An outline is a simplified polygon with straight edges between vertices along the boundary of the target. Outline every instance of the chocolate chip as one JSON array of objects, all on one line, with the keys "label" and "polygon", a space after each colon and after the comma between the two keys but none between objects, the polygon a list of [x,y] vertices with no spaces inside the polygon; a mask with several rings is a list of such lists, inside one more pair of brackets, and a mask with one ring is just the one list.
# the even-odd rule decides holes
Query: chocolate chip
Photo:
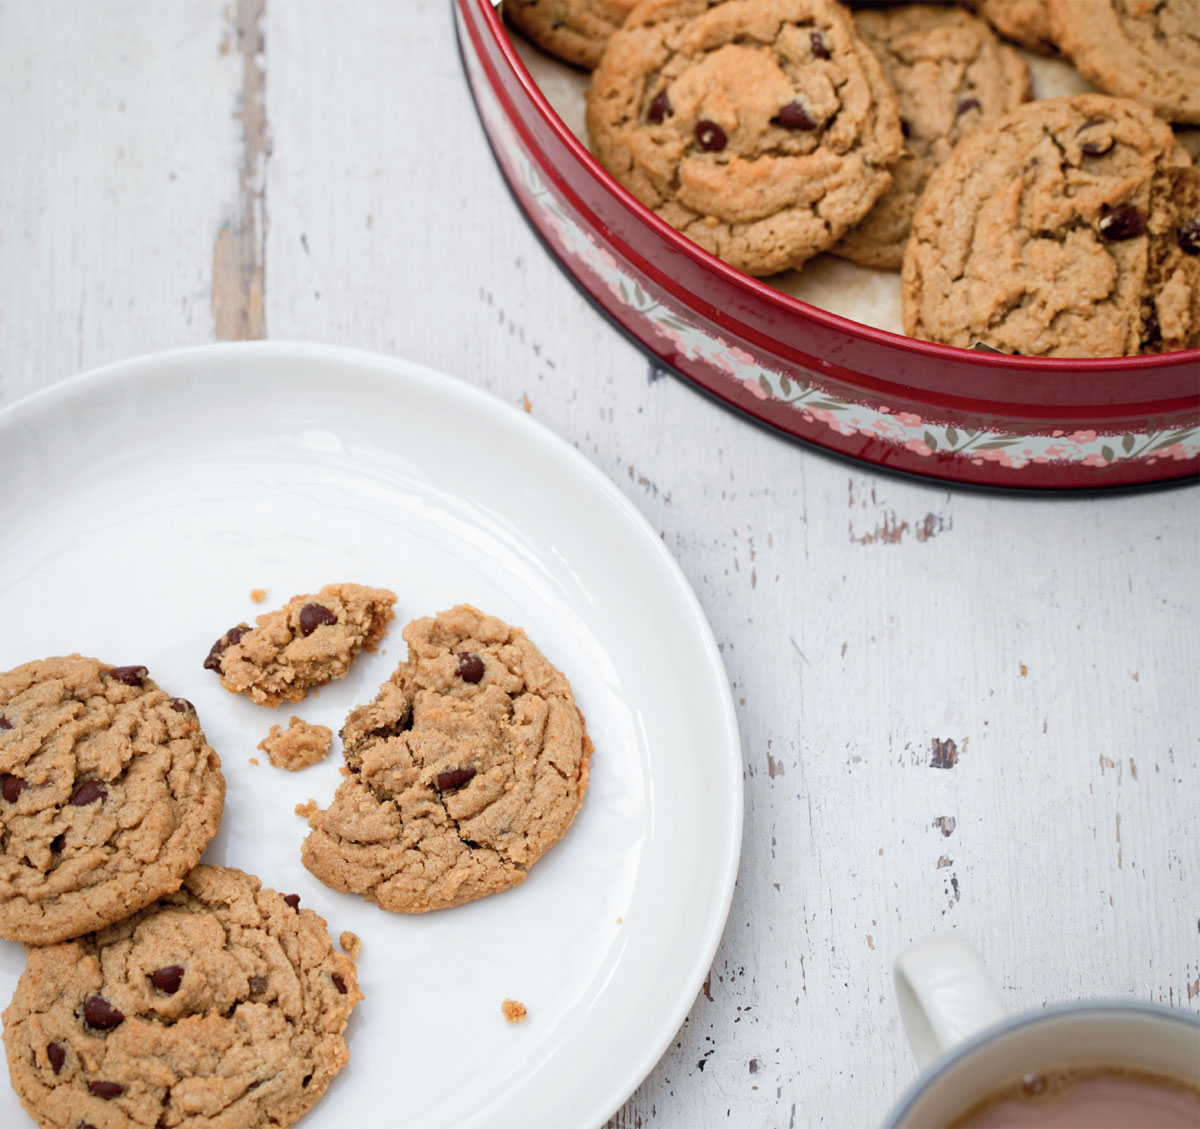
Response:
[{"label": "chocolate chip", "polygon": [[156,988],[167,994],[174,994],[179,990],[184,973],[184,967],[177,965],[171,965],[156,970],[150,973],[149,977]]},{"label": "chocolate chip", "polygon": [[909,122],[905,118],[900,118],[900,128],[903,136],[907,138],[911,136],[911,127]]},{"label": "chocolate chip", "polygon": [[302,1087],[306,1088],[310,1083],[312,1079],[313,1075],[311,1074],[306,1074],[302,1079]]},{"label": "chocolate chip", "polygon": [[124,1091],[124,1086],[115,1082],[105,1081],[93,1081],[88,1084],[90,1092],[94,1095],[103,1099],[110,1100],[121,1095]]},{"label": "chocolate chip", "polygon": [[811,30],[810,37],[813,56],[823,59],[830,59],[831,56],[821,32],[817,30]]},{"label": "chocolate chip", "polygon": [[959,116],[973,109],[980,110],[981,106],[979,99],[972,97],[968,97],[960,100],[957,107],[957,113]]},{"label": "chocolate chip", "polygon": [[347,990],[344,980],[341,975],[337,973],[333,973],[331,976],[332,982],[340,994],[346,994]]},{"label": "chocolate chip", "polygon": [[257,1080],[250,1083],[246,1090],[251,1091],[256,1089],[262,1085],[262,1080]]},{"label": "chocolate chip", "polygon": [[256,974],[249,977],[249,988],[252,994],[259,994],[266,990],[268,983],[266,975]]},{"label": "chocolate chip", "polygon": [[1184,253],[1193,256],[1200,254],[1200,217],[1187,220],[1177,228],[1177,241],[1180,248]]},{"label": "chocolate chip", "polygon": [[249,626],[243,623],[229,630],[213,644],[207,657],[203,664],[204,668],[220,673],[221,669],[220,657],[229,646],[237,643],[250,630]]},{"label": "chocolate chip", "polygon": [[3,774],[0,778],[0,792],[7,803],[15,803],[23,790],[27,787],[27,783],[21,776],[14,774]]},{"label": "chocolate chip", "polygon": [[81,1121],[75,1129],[95,1129],[95,1127],[89,1123]]},{"label": "chocolate chip", "polygon": [[472,768],[452,770],[437,774],[437,785],[439,790],[444,792],[458,789],[466,785],[476,774],[476,770]]},{"label": "chocolate chip", "polygon": [[978,351],[999,354],[1004,354],[1005,350],[1001,350],[979,341],[972,343],[971,349]]},{"label": "chocolate chip", "polygon": [[134,665],[130,666],[112,667],[109,672],[110,677],[126,685],[137,687],[141,687],[148,672],[147,667]]},{"label": "chocolate chip", "polygon": [[319,604],[312,603],[304,605],[299,614],[299,625],[301,633],[304,637],[310,636],[319,626],[336,624],[338,620],[336,614],[329,609]]},{"label": "chocolate chip", "polygon": [[298,912],[299,911],[300,897],[298,894],[290,894],[284,896],[283,899],[290,907]]},{"label": "chocolate chip", "polygon": [[88,779],[81,783],[70,798],[69,804],[73,806],[85,806],[98,800],[102,802],[107,798],[107,790],[103,783],[94,779]]},{"label": "chocolate chip", "polygon": [[773,122],[786,129],[793,130],[810,131],[817,128],[817,124],[810,115],[802,102],[797,100],[788,103],[780,110]]},{"label": "chocolate chip", "polygon": [[57,853],[61,853],[65,846],[65,833],[59,833],[51,842],[50,847],[53,852]]},{"label": "chocolate chip", "polygon": [[65,1061],[66,1055],[65,1049],[59,1044],[55,1042],[51,1042],[47,1045],[46,1052],[53,1070],[56,1075],[60,1072]]},{"label": "chocolate chip", "polygon": [[659,124],[668,116],[673,116],[674,112],[666,91],[662,90],[652,100],[648,109],[647,118],[650,123]]},{"label": "chocolate chip", "polygon": [[1110,150],[1113,145],[1113,140],[1110,136],[1100,141],[1089,141],[1081,143],[1080,148],[1081,153],[1086,156],[1093,157],[1102,155]]},{"label": "chocolate chip", "polygon": [[716,123],[709,120],[701,120],[696,124],[694,132],[697,141],[701,148],[709,152],[717,152],[726,148],[727,138],[725,131]]},{"label": "chocolate chip", "polygon": [[83,1014],[85,1022],[94,1029],[105,1031],[111,1030],[118,1026],[125,1018],[122,1012],[113,1006],[101,996],[93,995],[86,1000],[83,1007]]},{"label": "chocolate chip", "polygon": [[1155,310],[1151,308],[1143,318],[1143,324],[1142,345],[1147,346],[1157,345],[1162,340],[1160,323]]},{"label": "chocolate chip", "polygon": [[9,719],[6,716],[0,715],[0,730],[11,730],[13,726]]},{"label": "chocolate chip", "polygon": [[195,713],[195,707],[189,700],[181,698],[173,698],[168,701],[171,709],[177,712],[182,713],[190,712]]},{"label": "chocolate chip", "polygon": [[485,672],[485,666],[480,656],[474,653],[465,653],[460,656],[460,660],[455,674],[467,683],[476,684],[480,682]]},{"label": "chocolate chip", "polygon": [[1130,204],[1119,204],[1111,207],[1106,204],[1101,206],[1101,214],[1098,227],[1102,236],[1109,241],[1122,241],[1142,235],[1146,230],[1144,217],[1136,207]]}]

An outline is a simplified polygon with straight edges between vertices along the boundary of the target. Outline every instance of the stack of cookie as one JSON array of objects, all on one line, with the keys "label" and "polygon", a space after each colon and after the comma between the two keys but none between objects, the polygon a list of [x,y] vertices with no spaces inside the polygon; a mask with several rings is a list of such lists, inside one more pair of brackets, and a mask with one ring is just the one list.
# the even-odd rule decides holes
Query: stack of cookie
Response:
[{"label": "stack of cookie", "polygon": [[[27,943],[27,966],[2,1020],[11,1081],[25,1107],[43,1129],[217,1125],[231,1129],[289,1127],[315,1104],[350,1057],[343,1032],[358,1000],[357,937],[342,933],[343,954],[334,950],[324,919],[241,870],[199,864],[221,821],[226,781],[192,703],[158,688],[145,666],[116,666],[74,655],[31,662],[0,675],[0,936]],[[409,654],[371,702],[351,710],[343,729],[346,777],[327,811],[304,805],[312,829],[303,849],[303,865],[334,890],[358,893],[389,911],[415,913],[444,908],[513,887],[572,824],[587,788],[592,747],[569,683],[521,630],[464,604],[404,628]],[[213,644],[203,664],[227,689],[267,708],[302,699],[313,688],[345,676],[361,651],[376,648],[393,616],[393,591],[338,583],[228,630]],[[331,731],[294,718],[286,734],[277,725],[264,743],[276,764],[300,769],[328,752]],[[505,1000],[508,1020],[523,1018],[524,1006]]]},{"label": "stack of cookie", "polygon": [[[1200,0],[1169,0],[1153,5],[1122,0],[975,0],[961,8],[933,4],[840,5],[834,0],[639,0],[504,0],[505,16],[539,46],[594,71],[587,96],[587,137],[598,160],[637,198],[703,248],[752,275],[772,275],[826,251],[871,267],[901,271],[905,332],[931,340],[1039,356],[1099,356],[1175,350],[1200,345],[1200,217],[1195,204],[1199,174],[1169,124],[1200,126]],[[1092,94],[1032,103],[1027,62],[996,32],[1040,53],[1060,52],[1106,95]],[[567,30],[588,50],[560,50]]]},{"label": "stack of cookie", "polygon": [[349,1057],[343,1033],[359,995],[353,961],[334,950],[323,919],[238,869],[196,865],[220,823],[226,789],[218,755],[209,747],[192,703],[159,689],[144,666],[115,666],[75,655],[25,664],[0,676],[0,936],[27,943],[27,965],[2,1020],[11,1081],[28,1113],[45,1129],[218,1123],[233,1126],[289,1126],[317,1101]]}]

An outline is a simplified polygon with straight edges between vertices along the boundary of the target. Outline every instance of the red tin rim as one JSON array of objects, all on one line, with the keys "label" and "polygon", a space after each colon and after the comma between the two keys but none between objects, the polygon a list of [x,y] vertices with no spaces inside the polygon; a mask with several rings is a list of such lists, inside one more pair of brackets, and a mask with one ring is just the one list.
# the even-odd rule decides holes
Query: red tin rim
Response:
[{"label": "red tin rim", "polygon": [[[498,10],[489,0],[474,0],[499,51],[548,128],[586,169],[601,182],[624,208],[700,266],[721,276],[725,281],[786,314],[800,313],[825,327],[933,361],[960,360],[964,354],[985,367],[1045,369],[1049,380],[1063,367],[1079,372],[1126,371],[1172,365],[1200,364],[1200,348],[1151,355],[1092,358],[1015,357],[1005,354],[964,349],[904,336],[826,311],[778,290],[725,263],[682,235],[641,203],[606,171],[559,117],[529,73],[503,27]],[[719,309],[707,315],[721,325],[741,326]],[[560,176],[553,177],[560,188],[566,187]],[[458,0],[465,5],[472,0]]]}]

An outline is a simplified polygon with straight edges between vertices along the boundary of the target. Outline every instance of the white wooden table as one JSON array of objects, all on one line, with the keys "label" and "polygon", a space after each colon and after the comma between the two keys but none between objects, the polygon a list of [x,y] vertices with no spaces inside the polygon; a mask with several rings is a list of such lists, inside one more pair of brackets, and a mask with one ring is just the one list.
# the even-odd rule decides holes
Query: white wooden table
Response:
[{"label": "white wooden table", "polygon": [[890,961],[914,937],[958,928],[981,948],[1013,1010],[1093,996],[1133,997],[1200,1011],[1200,517],[1195,489],[1058,500],[982,495],[875,474],[768,433],[653,368],[586,303],[529,232],[492,161],[459,65],[449,0],[188,0],[0,0],[0,405],[100,363],[174,346],[249,336],[333,342],[404,356],[466,379],[528,409],[612,477],[662,534],[697,591],[722,647],[743,731],[746,795],[744,855],[731,915],[707,984],[672,1048],[610,1126],[867,1126],[880,1121],[914,1074],[891,994]]}]

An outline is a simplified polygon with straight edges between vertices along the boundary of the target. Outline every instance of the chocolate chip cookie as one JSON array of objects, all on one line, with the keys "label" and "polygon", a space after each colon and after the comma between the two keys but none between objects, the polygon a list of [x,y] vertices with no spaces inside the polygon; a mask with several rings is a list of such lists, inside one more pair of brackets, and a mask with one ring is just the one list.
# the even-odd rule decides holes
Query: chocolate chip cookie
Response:
[{"label": "chocolate chip cookie", "polygon": [[947,163],[933,174],[917,211],[903,266],[902,287],[905,332],[913,336],[965,347],[981,342],[1006,352],[1035,356],[1110,356],[1174,350],[1200,345],[1200,325],[1192,299],[1200,288],[1200,263],[1194,237],[1199,222],[1182,186],[1197,174],[1168,125],[1139,103],[1094,93],[1031,103],[986,126],[959,144]]},{"label": "chocolate chip cookie", "polygon": [[1049,0],[1049,21],[1055,41],[1084,77],[1105,92],[1141,101],[1169,121],[1200,124],[1200,0]]},{"label": "chocolate chip cookie", "polygon": [[893,182],[864,219],[832,248],[833,253],[867,266],[899,271],[917,202],[932,171],[946,160],[955,144],[980,126],[1019,106],[1030,97],[1028,68],[1016,50],[1001,43],[985,22],[961,10],[924,4],[905,4],[882,9],[864,9],[853,12],[856,30],[878,58],[897,93],[905,142],[904,154],[892,170]]},{"label": "chocolate chip cookie", "polygon": [[352,584],[332,584],[313,595],[297,595],[281,609],[257,617],[254,629],[244,622],[226,632],[213,644],[203,666],[220,674],[221,685],[232,692],[247,694],[255,703],[275,707],[286,701],[300,701],[312,687],[343,677],[362,649],[375,650],[393,616],[394,592]]},{"label": "chocolate chip cookie", "polygon": [[963,0],[966,4],[988,22],[1000,35],[1040,54],[1053,55],[1056,51],[1048,15],[1047,0]]},{"label": "chocolate chip cookie", "polygon": [[323,918],[237,869],[199,865],[187,877],[182,888],[126,920],[72,941],[30,950],[12,1002],[3,1015],[3,1034],[12,1083],[24,1107],[43,1129],[197,1127],[209,1125],[240,1129],[281,1129],[294,1123],[315,1104],[350,1057],[343,1033],[356,1002],[360,999],[353,960],[334,950]]},{"label": "chocolate chip cookie", "polygon": [[352,710],[342,731],[348,773],[327,811],[312,810],[302,856],[305,867],[333,889],[360,894],[393,912],[414,913],[452,906],[514,886],[570,826],[586,792],[592,747],[568,682],[521,630],[463,604],[435,617],[416,620],[403,629],[410,653],[372,702]]},{"label": "chocolate chip cookie", "polygon": [[643,0],[609,42],[587,95],[587,126],[592,149],[605,168],[647,206],[706,250],[750,274],[767,275],[796,266],[830,246],[861,219],[891,183],[890,169],[904,148],[896,99],[875,56],[856,34],[846,10],[831,0]]},{"label": "chocolate chip cookie", "polygon": [[91,931],[127,917],[164,894],[176,890],[218,829],[226,790],[217,754],[208,746],[192,703],[162,691],[141,665],[112,666],[77,654],[29,663],[0,675],[0,936],[33,944],[48,944]]},{"label": "chocolate chip cookie", "polygon": [[543,50],[569,63],[588,69],[596,67],[610,37],[622,24],[638,0],[504,0],[502,11],[507,21]]}]

